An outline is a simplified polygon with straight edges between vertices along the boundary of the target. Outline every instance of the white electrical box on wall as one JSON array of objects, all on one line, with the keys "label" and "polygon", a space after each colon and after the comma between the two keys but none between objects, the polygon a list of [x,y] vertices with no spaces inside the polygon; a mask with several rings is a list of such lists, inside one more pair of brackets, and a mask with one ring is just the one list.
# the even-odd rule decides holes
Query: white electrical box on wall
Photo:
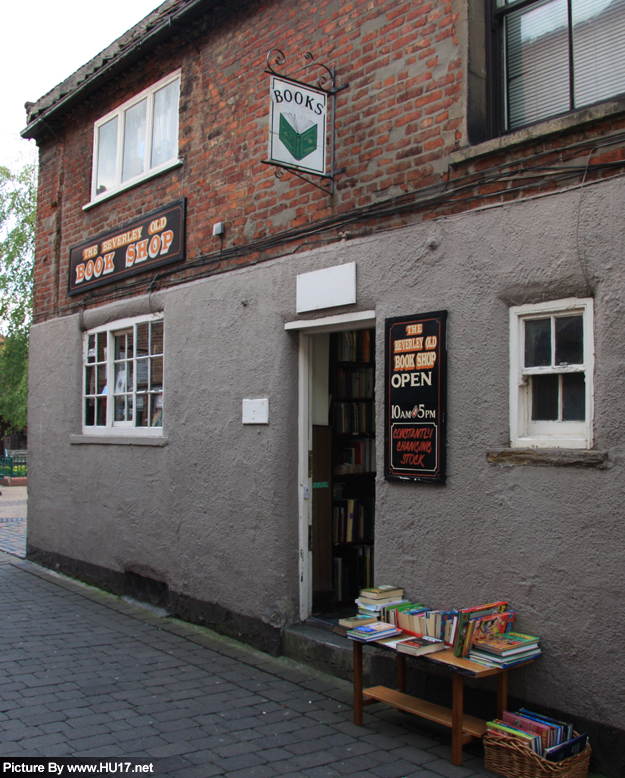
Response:
[{"label": "white electrical box on wall", "polygon": [[268,424],[269,420],[269,415],[268,398],[260,399],[243,399],[242,404],[242,424]]}]

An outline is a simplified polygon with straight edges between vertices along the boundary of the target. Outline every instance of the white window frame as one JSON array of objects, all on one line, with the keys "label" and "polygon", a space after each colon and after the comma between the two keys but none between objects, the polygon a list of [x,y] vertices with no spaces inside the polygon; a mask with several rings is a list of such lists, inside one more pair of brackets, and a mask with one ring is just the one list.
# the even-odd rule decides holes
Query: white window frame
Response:
[{"label": "white window frame", "polygon": [[[181,71],[177,70],[144,90],[98,120],[94,123],[91,186],[91,201],[84,208],[91,206],[177,165],[181,164],[177,150],[175,156],[155,167],[149,167],[152,148],[152,135],[154,112],[154,96],[157,91],[176,81],[179,81],[179,95]],[[124,119],[126,111],[147,98],[146,135],[146,148],[145,153],[146,167],[145,171],[125,181],[121,181],[123,164]],[[104,125],[116,117],[118,118],[117,129],[116,185],[100,194],[96,194],[97,179],[99,130]],[[176,115],[177,124],[176,136],[179,143],[179,111]]]},{"label": "white window frame", "polygon": [[[594,378],[594,337],[593,333],[594,307],[592,298],[568,298],[556,301],[510,307],[510,426],[511,448],[563,448],[590,449],[593,444]],[[577,314],[583,315],[583,364],[570,366],[525,367],[525,320],[567,316]],[[569,372],[583,372],[585,376],[585,421],[555,421],[545,422],[531,421],[531,383],[529,379],[531,375],[559,374]]]},{"label": "white window frame", "polygon": [[[151,314],[136,317],[117,320],[95,328],[85,332],[83,338],[82,383],[82,407],[81,414],[83,435],[139,436],[150,437],[163,437],[163,420],[160,426],[135,426],[134,421],[114,421],[114,396],[115,378],[114,339],[115,335],[133,329],[136,325],[147,322],[164,322],[163,314]],[[89,337],[101,333],[107,333],[106,370],[107,406],[106,425],[86,425],[86,399],[94,395],[87,391],[87,368],[88,364]],[[133,395],[133,407],[136,413],[137,379],[136,356],[132,355],[134,365],[132,389],[127,392]],[[163,412],[165,404],[165,386],[164,369],[165,347],[163,342],[163,384],[160,390]],[[147,391],[146,396],[160,392]],[[136,345],[136,329],[133,341]],[[108,387],[114,388],[110,393]]]}]

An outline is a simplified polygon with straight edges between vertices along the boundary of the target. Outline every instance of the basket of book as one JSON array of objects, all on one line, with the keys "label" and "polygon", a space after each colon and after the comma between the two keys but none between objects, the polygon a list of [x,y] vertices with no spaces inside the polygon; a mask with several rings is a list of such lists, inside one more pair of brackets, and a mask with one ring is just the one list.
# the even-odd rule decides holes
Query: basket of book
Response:
[{"label": "basket of book", "polygon": [[533,750],[531,746],[515,737],[488,730],[482,739],[485,756],[485,767],[489,770],[507,778],[587,778],[591,753],[591,748],[586,736],[579,736],[575,732],[573,741],[580,737],[586,737],[585,744],[581,750],[558,761],[550,761],[545,755],[541,756]]}]

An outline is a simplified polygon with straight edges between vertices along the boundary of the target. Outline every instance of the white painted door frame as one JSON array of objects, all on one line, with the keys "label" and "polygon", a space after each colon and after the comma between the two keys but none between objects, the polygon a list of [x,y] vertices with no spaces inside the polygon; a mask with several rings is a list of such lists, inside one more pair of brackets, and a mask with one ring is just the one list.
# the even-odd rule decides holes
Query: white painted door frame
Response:
[{"label": "white painted door frame", "polygon": [[285,323],[285,331],[299,331],[298,390],[298,488],[299,534],[298,568],[300,603],[299,611],[300,621],[305,621],[312,612],[312,501],[313,497],[312,478],[309,474],[309,452],[312,446],[311,400],[312,366],[312,336],[320,333],[344,331],[351,329],[364,329],[375,328],[375,311],[370,310],[309,320],[302,320]]}]

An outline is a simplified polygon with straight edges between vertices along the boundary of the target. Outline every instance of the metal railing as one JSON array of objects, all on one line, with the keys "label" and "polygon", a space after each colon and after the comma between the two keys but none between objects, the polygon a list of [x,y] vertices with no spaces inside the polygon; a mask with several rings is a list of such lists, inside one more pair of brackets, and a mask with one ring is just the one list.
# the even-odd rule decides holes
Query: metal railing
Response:
[{"label": "metal railing", "polygon": [[6,455],[0,457],[0,478],[6,478],[27,477],[28,467],[28,460],[27,451],[5,451]]}]

